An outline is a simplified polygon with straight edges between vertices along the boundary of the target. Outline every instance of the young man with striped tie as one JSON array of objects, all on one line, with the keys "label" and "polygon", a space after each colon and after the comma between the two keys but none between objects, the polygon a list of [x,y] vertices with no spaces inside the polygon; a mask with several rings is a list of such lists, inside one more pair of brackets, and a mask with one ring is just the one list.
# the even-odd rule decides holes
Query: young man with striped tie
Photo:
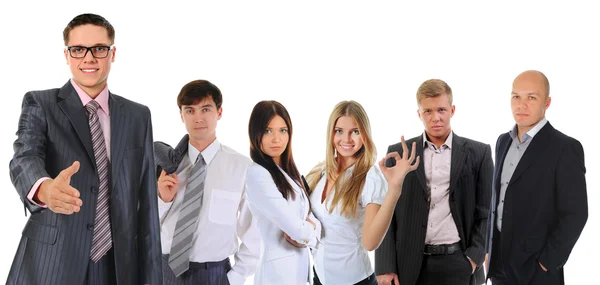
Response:
[{"label": "young man with striped tie", "polygon": [[[10,163],[11,179],[25,207],[31,214],[26,225],[6,283],[10,285],[43,285],[66,284],[72,285],[161,284],[162,278],[160,269],[161,257],[153,151],[153,141],[150,111],[147,107],[114,94],[108,89],[107,80],[116,51],[114,44],[115,29],[104,17],[93,14],[81,14],[72,19],[63,31],[64,55],[73,77],[60,88],[29,92],[24,96],[14,149],[14,156]],[[18,54],[26,50],[18,49],[16,55],[26,58],[32,54]]]},{"label": "young man with striped tie", "polygon": [[[260,238],[258,229],[245,201],[245,185],[246,172],[251,163],[250,159],[223,145],[216,139],[216,125],[222,114],[222,96],[220,90],[213,84],[205,80],[195,80],[185,85],[181,90],[177,99],[180,115],[188,133],[183,137],[175,148],[161,142],[155,142],[155,158],[157,166],[159,197],[159,216],[160,216],[164,285],[185,285],[200,284],[223,285],[243,285],[246,277],[255,273],[260,251]],[[232,268],[229,258],[230,254],[235,256],[235,263]]]}]

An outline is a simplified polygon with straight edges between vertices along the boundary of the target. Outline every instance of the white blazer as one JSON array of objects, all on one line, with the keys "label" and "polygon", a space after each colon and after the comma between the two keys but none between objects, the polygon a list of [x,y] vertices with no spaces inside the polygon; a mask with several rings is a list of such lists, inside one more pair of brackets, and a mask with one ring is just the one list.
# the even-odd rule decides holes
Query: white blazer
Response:
[{"label": "white blazer", "polygon": [[[304,192],[284,171],[280,169],[296,193],[296,200],[286,200],[278,190],[269,172],[260,165],[253,163],[248,169],[246,180],[246,187],[247,199],[250,210],[257,221],[262,243],[260,261],[255,275],[254,284],[261,285],[279,285],[283,284],[290,285],[305,285],[309,279],[310,266],[309,247],[315,247],[321,235],[321,225],[311,213],[309,218],[316,223],[316,228],[305,220],[309,215],[309,201]],[[297,242],[309,245],[303,248],[296,247],[287,242],[283,236],[284,232]]]}]

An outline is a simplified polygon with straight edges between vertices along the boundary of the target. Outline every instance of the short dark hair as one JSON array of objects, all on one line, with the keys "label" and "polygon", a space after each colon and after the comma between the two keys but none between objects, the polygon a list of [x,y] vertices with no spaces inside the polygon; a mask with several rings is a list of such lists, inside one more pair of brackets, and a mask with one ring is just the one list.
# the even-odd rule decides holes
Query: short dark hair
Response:
[{"label": "short dark hair", "polygon": [[195,80],[190,82],[183,86],[177,98],[177,103],[180,110],[185,105],[192,105],[197,103],[209,96],[213,99],[218,110],[220,109],[222,104],[222,96],[221,92],[217,86],[206,80]]},{"label": "short dark hair", "polygon": [[250,155],[252,160],[269,171],[279,191],[285,199],[295,199],[295,193],[292,186],[278,168],[273,159],[261,150],[261,142],[266,129],[270,121],[276,116],[280,116],[287,125],[289,137],[288,144],[281,156],[281,167],[301,188],[305,190],[298,170],[294,162],[292,154],[292,141],[293,129],[291,120],[289,114],[284,106],[280,103],[276,101],[261,101],[253,107],[249,122]]},{"label": "short dark hair", "polygon": [[112,25],[103,17],[99,15],[87,13],[83,14],[77,16],[70,21],[67,25],[63,31],[63,38],[65,46],[68,45],[70,31],[74,29],[75,27],[88,24],[104,27],[107,31],[108,35],[112,45],[114,43],[115,31]]}]

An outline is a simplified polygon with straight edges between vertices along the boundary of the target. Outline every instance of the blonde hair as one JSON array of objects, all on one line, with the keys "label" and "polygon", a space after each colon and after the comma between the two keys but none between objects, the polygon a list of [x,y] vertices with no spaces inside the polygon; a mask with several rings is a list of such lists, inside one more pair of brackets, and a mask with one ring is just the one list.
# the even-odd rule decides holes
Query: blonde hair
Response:
[{"label": "blonde hair", "polygon": [[[310,189],[314,189],[320,180],[324,171],[327,181],[335,181],[332,189],[335,189],[330,209],[327,210],[331,213],[336,206],[340,205],[340,212],[347,217],[355,217],[357,214],[357,208],[362,191],[365,184],[367,174],[370,168],[374,165],[376,158],[376,148],[371,138],[371,129],[368,117],[364,109],[358,102],[352,101],[342,101],[335,106],[329,118],[327,130],[326,151],[326,157],[325,161],[320,163],[311,170],[307,176],[308,183]],[[347,169],[340,169],[335,156],[335,148],[333,140],[335,132],[335,125],[338,119],[344,116],[352,117],[356,123],[364,145],[353,155],[356,159],[355,166],[350,177],[346,179],[342,173]]]},{"label": "blonde hair", "polygon": [[452,95],[452,91],[448,84],[442,80],[438,79],[431,79],[422,83],[418,89],[416,95],[418,105],[421,106],[421,100],[427,98],[436,97],[445,94],[448,96],[449,102],[451,106],[453,100]]}]

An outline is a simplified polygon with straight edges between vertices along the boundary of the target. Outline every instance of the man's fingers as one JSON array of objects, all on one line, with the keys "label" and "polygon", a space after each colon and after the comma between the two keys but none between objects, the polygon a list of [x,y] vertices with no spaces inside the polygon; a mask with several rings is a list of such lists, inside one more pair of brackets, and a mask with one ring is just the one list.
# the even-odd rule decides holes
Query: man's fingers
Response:
[{"label": "man's fingers", "polygon": [[174,184],[177,184],[178,182],[176,178],[169,176],[164,176],[166,177],[162,177],[161,180],[165,182],[170,182]]},{"label": "man's fingers", "polygon": [[171,175],[167,174],[164,170],[162,170],[159,178],[159,182],[163,181],[170,181],[176,184],[178,183],[178,179],[176,174],[175,173],[169,174]]},{"label": "man's fingers", "polygon": [[75,188],[69,185],[66,186],[61,188],[58,188],[60,191],[61,192],[74,197],[80,197],[80,192]]},{"label": "man's fingers", "polygon": [[50,198],[60,202],[75,206],[81,206],[82,202],[79,198],[75,197],[65,193],[57,193]]},{"label": "man's fingers", "polygon": [[400,283],[397,275],[395,273],[393,276],[395,285],[400,285]]},{"label": "man's fingers", "polygon": [[50,209],[55,213],[69,215],[74,213],[74,211],[70,209],[65,208],[58,206],[56,206]]},{"label": "man's fingers", "polygon": [[60,208],[69,213],[67,214],[70,214],[74,212],[79,212],[80,208],[80,207],[63,201],[57,200],[55,200],[53,204],[54,205],[53,208]]},{"label": "man's fingers", "polygon": [[71,176],[78,172],[80,165],[79,161],[74,161],[72,165],[68,167],[59,173],[59,177],[66,181],[71,178]]}]

